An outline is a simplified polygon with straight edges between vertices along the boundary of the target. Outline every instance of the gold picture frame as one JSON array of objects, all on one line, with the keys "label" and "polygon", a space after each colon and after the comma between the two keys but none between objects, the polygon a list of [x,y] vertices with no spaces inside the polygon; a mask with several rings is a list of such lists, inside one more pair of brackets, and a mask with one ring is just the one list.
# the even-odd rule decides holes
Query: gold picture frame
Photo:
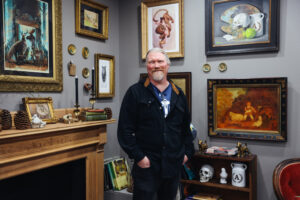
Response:
[{"label": "gold picture frame", "polygon": [[146,59],[146,54],[150,48],[159,47],[165,50],[170,58],[175,58],[184,57],[184,29],[183,25],[184,15],[184,5],[183,0],[165,0],[163,1],[156,1],[142,2],[141,7],[141,27],[142,49],[142,59]]},{"label": "gold picture frame", "polygon": [[56,123],[57,120],[54,115],[53,104],[52,98],[51,97],[43,98],[36,98],[26,97],[22,99],[22,100],[28,114],[30,122],[31,121],[34,114],[38,114],[36,115],[42,120],[48,123]]},{"label": "gold picture frame", "polygon": [[83,35],[105,40],[108,39],[108,16],[109,14],[108,7],[106,6],[91,0],[76,0],[76,33]]},{"label": "gold picture frame", "polygon": [[95,54],[95,78],[96,82],[95,84],[96,94],[96,98],[107,98],[114,97],[115,91],[115,60],[114,56],[102,54]]},{"label": "gold picture frame", "polygon": [[[51,0],[47,1],[33,1],[29,4],[25,4],[21,1],[15,2],[11,5],[3,4],[1,6],[0,18],[5,21],[5,26],[0,32],[0,86],[1,84],[0,91],[11,92],[61,92],[63,88],[62,55],[62,23],[61,18],[62,14],[61,0]],[[18,7],[23,6],[41,9],[42,6],[46,9],[39,11],[40,15],[36,15],[36,17],[28,18],[29,21],[23,20],[19,20],[18,17],[14,17],[16,11],[12,12],[8,12],[9,9],[16,9],[16,3]],[[16,51],[14,49],[20,41],[29,41],[27,42],[33,45],[31,47],[24,45],[28,49],[22,53],[16,54],[17,53],[11,54]],[[20,16],[30,16],[25,9],[20,11]],[[43,43],[42,48],[37,46]],[[3,10],[3,6],[7,6],[7,8]],[[37,25],[42,22],[44,23],[41,25]],[[17,27],[17,28],[13,29],[10,27]],[[15,32],[17,34],[12,34],[11,32]],[[43,46],[47,44],[47,48]]]}]

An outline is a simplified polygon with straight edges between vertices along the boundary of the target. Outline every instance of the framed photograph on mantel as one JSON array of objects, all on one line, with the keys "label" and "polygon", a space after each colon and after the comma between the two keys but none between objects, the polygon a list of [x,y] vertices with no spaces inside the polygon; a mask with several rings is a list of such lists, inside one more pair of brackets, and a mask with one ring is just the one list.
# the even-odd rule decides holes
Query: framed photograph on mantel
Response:
[{"label": "framed photograph on mantel", "polygon": [[92,0],[76,0],[76,33],[100,39],[108,39],[108,7],[98,3]]},{"label": "framed photograph on mantel", "polygon": [[1,0],[0,7],[0,69],[0,91],[17,92],[61,92],[63,87],[62,80],[63,75],[62,70],[62,43],[61,0],[45,0],[41,1],[31,0],[24,1],[20,0]]},{"label": "framed photograph on mantel", "polygon": [[205,26],[206,38],[206,55],[208,56],[232,54],[266,52],[277,52],[279,49],[279,0],[206,0],[206,22]]},{"label": "framed photograph on mantel", "polygon": [[142,2],[141,7],[141,24],[142,46],[142,59],[145,59],[147,51],[155,47],[161,48],[165,50],[170,58],[184,57],[184,42],[183,13],[183,0],[163,0],[157,1],[146,1]]},{"label": "framed photograph on mantel", "polygon": [[30,122],[31,120],[32,122],[32,117],[36,114],[39,118],[48,123],[56,123],[57,120],[54,115],[53,104],[52,98],[51,97],[41,98],[36,98],[26,97],[22,99],[22,100],[28,114]]},{"label": "framed photograph on mantel", "polygon": [[96,97],[99,98],[107,98],[114,97],[115,87],[115,63],[114,56],[102,54],[95,54],[95,72],[96,84],[95,82],[96,88],[95,86],[96,92]]},{"label": "framed photograph on mantel", "polygon": [[208,135],[212,137],[232,138],[256,140],[275,141],[287,141],[287,107],[288,83],[286,77],[281,77],[277,78],[238,79],[207,79],[208,117]]}]

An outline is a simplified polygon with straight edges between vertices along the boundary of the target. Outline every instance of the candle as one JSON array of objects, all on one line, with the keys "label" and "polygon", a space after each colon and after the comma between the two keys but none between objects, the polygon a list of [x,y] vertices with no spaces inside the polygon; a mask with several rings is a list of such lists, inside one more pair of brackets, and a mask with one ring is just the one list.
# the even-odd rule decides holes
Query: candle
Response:
[{"label": "candle", "polygon": [[75,76],[75,98],[76,96],[75,100],[77,100],[75,102],[77,106],[78,104],[78,78],[79,77]]},{"label": "candle", "polygon": [[92,68],[92,93],[94,93],[95,86],[94,79],[94,68]]}]

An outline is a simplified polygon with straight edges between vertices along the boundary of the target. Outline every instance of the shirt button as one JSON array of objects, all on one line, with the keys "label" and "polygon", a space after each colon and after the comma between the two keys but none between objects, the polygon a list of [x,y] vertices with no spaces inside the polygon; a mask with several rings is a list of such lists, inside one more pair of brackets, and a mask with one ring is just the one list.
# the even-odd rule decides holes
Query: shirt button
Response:
[{"label": "shirt button", "polygon": [[164,151],[166,148],[164,145],[163,147]]},{"label": "shirt button", "polygon": [[163,133],[164,136],[166,136],[166,133]]},{"label": "shirt button", "polygon": [[162,110],[162,107],[160,107],[160,110]]}]

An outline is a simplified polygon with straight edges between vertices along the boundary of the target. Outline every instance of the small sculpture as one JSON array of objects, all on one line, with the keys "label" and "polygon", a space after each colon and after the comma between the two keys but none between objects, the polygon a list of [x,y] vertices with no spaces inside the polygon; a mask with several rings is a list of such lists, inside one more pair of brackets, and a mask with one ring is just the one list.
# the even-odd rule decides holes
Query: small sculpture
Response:
[{"label": "small sculpture", "polygon": [[32,128],[43,128],[46,124],[47,123],[43,121],[36,115],[38,114],[34,114],[32,118],[31,124]]},{"label": "small sculpture", "polygon": [[227,184],[227,180],[225,179],[229,176],[228,175],[225,169],[225,168],[221,168],[220,179],[220,183],[223,184]]},{"label": "small sculpture", "polygon": [[208,147],[206,139],[204,142],[201,140],[198,141],[199,148],[199,152],[201,153],[205,153],[205,152]]},{"label": "small sculpture", "polygon": [[204,164],[201,168],[199,172],[200,180],[200,182],[207,182],[211,179],[212,179],[214,172],[214,170],[212,166],[207,164]]},{"label": "small sculpture", "polygon": [[72,114],[69,113],[69,114],[64,115],[63,117],[64,123],[69,124],[74,122],[73,117],[72,119]]},{"label": "small sculpture", "polygon": [[238,142],[236,148],[237,146],[238,151],[238,155],[236,156],[240,157],[244,157],[248,155],[252,155],[251,154],[247,146],[247,143],[246,143],[243,145],[242,143]]}]

